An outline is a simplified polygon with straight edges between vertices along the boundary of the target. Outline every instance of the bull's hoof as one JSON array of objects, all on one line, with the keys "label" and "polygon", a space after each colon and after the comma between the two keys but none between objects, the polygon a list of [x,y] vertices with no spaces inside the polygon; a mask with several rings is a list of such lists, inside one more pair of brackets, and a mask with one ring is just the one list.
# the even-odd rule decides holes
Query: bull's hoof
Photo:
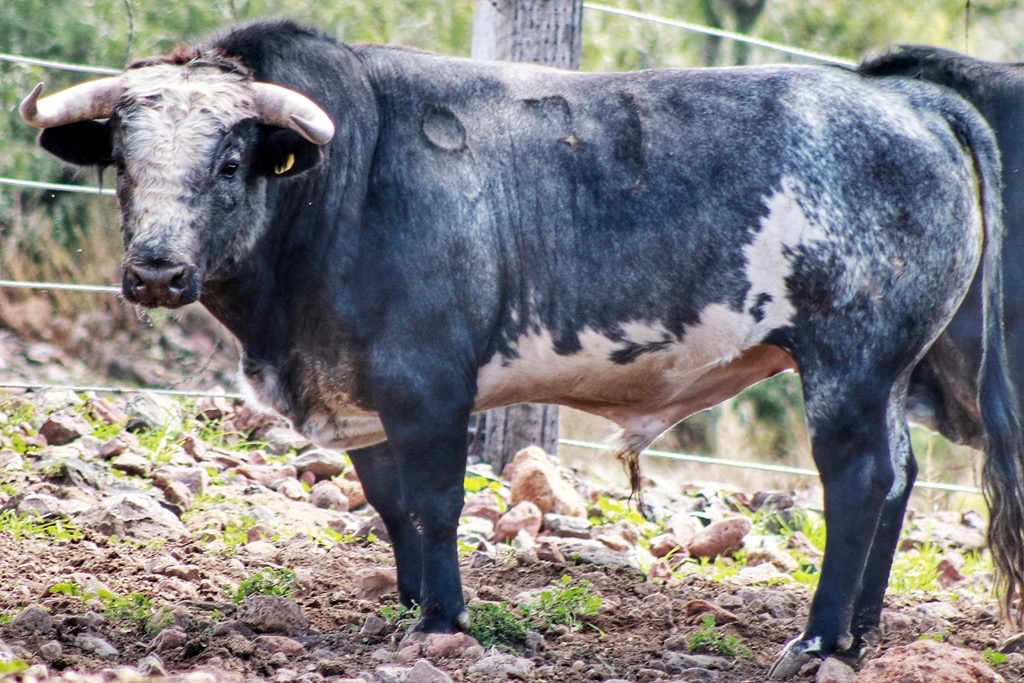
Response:
[{"label": "bull's hoof", "polygon": [[788,680],[797,674],[801,668],[814,658],[821,656],[818,652],[810,650],[808,642],[801,640],[794,640],[787,645],[773,664],[768,673],[768,680]]},{"label": "bull's hoof", "polygon": [[409,629],[409,635],[416,633],[430,634],[431,633],[454,633],[461,632],[468,633],[470,629],[470,623],[468,611],[464,609],[454,618],[446,618],[440,615],[435,614],[421,617],[418,622]]},{"label": "bull's hoof", "polygon": [[865,660],[874,656],[879,651],[882,638],[881,628],[876,627],[866,631],[855,639],[854,643],[849,649],[834,653],[834,656],[853,668],[855,668]]}]

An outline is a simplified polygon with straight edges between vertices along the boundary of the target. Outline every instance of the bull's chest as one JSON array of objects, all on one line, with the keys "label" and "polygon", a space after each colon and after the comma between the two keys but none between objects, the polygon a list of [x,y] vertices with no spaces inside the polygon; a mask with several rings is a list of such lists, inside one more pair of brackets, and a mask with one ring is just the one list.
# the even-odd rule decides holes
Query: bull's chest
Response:
[{"label": "bull's chest", "polygon": [[385,440],[384,430],[375,413],[359,406],[356,399],[352,374],[343,363],[331,363],[297,351],[275,360],[257,361],[244,355],[240,364],[240,383],[248,401],[285,418],[291,422],[294,428],[319,446],[331,448],[350,449],[368,446]]}]

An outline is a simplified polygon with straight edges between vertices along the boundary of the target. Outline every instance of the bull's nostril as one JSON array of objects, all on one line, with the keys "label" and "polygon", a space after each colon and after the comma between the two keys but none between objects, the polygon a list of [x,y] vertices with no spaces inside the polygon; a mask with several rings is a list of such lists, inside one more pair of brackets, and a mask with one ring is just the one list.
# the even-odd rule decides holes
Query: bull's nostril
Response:
[{"label": "bull's nostril", "polygon": [[161,306],[176,307],[195,300],[195,296],[189,293],[194,289],[194,268],[185,264],[171,262],[163,259],[154,259],[141,263],[127,264],[124,272],[124,290],[129,299],[147,306]]}]

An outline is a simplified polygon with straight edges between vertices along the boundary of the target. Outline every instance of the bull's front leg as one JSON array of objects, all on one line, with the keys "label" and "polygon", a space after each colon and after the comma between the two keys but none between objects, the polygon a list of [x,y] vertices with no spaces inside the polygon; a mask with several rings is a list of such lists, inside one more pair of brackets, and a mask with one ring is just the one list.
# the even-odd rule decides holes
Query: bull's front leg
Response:
[{"label": "bull's front leg", "polygon": [[[454,632],[468,627],[458,565],[457,542],[458,519],[464,504],[464,483],[468,444],[468,424],[473,391],[447,380],[423,382],[422,378],[411,378],[392,384],[379,394],[383,399],[378,408],[387,436],[390,456],[368,468],[368,459],[381,451],[357,455],[358,467],[367,472],[378,490],[366,493],[376,498],[390,534],[394,530],[395,551],[402,600],[419,603],[422,617],[414,629],[429,632]],[[421,394],[409,390],[418,386],[428,386],[430,390]],[[380,483],[390,478],[391,484]]]},{"label": "bull's front leg", "polygon": [[369,503],[381,517],[389,535],[396,561],[399,597],[401,604],[409,608],[421,603],[422,575],[422,559],[420,532],[406,513],[404,494],[402,490],[400,477],[396,475],[400,468],[388,442],[349,452],[352,461]]}]

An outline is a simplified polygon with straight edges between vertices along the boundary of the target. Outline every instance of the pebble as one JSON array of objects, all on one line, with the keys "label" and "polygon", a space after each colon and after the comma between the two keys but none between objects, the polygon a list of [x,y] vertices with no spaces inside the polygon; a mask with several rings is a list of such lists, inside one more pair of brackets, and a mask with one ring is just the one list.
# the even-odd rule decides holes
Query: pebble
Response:
[{"label": "pebble", "polygon": [[302,635],[308,632],[309,622],[299,606],[285,597],[270,595],[253,595],[245,598],[240,611],[240,620],[258,633],[279,633],[289,635]]}]

